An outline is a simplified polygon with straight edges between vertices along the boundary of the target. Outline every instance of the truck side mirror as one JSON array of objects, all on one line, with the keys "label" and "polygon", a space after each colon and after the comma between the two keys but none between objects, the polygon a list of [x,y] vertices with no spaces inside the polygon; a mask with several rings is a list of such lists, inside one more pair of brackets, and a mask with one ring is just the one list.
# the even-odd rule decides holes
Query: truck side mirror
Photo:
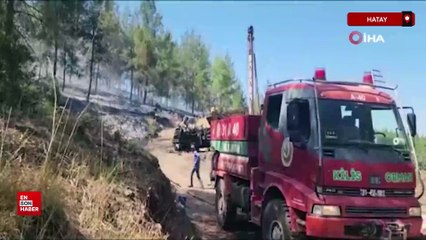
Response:
[{"label": "truck side mirror", "polygon": [[310,133],[310,121],[309,102],[305,99],[294,99],[288,104],[287,109],[287,130],[289,134],[290,141],[301,144],[305,144],[309,137]]},{"label": "truck side mirror", "polygon": [[407,116],[407,120],[410,130],[411,136],[414,137],[417,135],[416,128],[416,117],[415,113],[408,113]]}]

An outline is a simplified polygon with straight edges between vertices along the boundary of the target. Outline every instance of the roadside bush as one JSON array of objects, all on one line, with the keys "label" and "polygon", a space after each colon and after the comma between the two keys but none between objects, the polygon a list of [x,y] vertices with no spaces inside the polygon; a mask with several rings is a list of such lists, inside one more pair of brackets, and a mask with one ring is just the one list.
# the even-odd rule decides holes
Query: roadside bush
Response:
[{"label": "roadside bush", "polygon": [[426,170],[426,137],[421,136],[416,138],[415,143],[416,152],[418,161],[419,161],[419,165],[420,169],[425,170]]}]

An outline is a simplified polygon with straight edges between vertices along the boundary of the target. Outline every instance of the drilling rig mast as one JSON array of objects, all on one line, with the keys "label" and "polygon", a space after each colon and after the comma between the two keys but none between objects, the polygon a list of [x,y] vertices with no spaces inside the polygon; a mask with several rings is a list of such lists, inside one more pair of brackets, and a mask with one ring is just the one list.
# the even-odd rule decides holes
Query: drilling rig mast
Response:
[{"label": "drilling rig mast", "polygon": [[256,57],[254,51],[254,33],[253,26],[248,27],[248,39],[247,37],[248,43],[248,91],[249,99],[248,104],[249,110],[249,114],[259,114],[260,112],[260,102],[258,89],[257,76],[256,61]]}]

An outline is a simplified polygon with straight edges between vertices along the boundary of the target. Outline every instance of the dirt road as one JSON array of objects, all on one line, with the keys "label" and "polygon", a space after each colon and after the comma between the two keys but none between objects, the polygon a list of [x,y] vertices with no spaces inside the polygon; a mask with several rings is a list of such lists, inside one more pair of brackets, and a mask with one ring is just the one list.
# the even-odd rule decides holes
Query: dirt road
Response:
[{"label": "dirt road", "polygon": [[258,232],[258,228],[250,224],[239,224],[238,229],[232,232],[226,232],[222,230],[217,226],[214,204],[214,191],[213,187],[210,183],[209,176],[210,167],[208,159],[209,152],[201,153],[202,159],[200,170],[200,174],[205,187],[203,190],[194,173],[194,188],[188,188],[190,179],[190,175],[193,164],[192,154],[188,153],[184,153],[178,154],[172,150],[171,140],[173,135],[173,129],[168,129],[161,132],[159,137],[153,140],[148,146],[149,151],[158,158],[162,170],[176,187],[178,194],[182,195],[187,197],[187,204],[186,212],[196,226],[203,239],[209,240],[212,239],[243,239],[247,240],[254,239],[259,239],[256,235]]}]

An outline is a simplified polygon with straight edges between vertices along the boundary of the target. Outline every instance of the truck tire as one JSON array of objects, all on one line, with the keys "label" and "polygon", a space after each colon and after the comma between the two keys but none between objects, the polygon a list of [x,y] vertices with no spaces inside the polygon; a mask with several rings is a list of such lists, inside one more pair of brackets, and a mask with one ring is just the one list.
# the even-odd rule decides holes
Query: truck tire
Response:
[{"label": "truck tire", "polygon": [[219,155],[219,152],[215,152],[212,157],[211,162],[210,181],[211,179],[212,183],[214,181],[216,177],[214,171],[215,170],[217,170],[217,163]]},{"label": "truck tire", "polygon": [[216,208],[217,221],[220,227],[225,230],[228,230],[232,228],[232,225],[235,221],[236,213],[236,209],[233,205],[229,196],[226,196],[225,191],[225,185],[224,180],[220,179],[219,179],[216,185],[215,210]]},{"label": "truck tire", "polygon": [[289,212],[288,208],[283,200],[279,199],[273,199],[267,203],[262,215],[262,239],[267,240],[295,240],[304,239],[304,237],[297,233],[292,233],[290,230],[290,219]]}]

